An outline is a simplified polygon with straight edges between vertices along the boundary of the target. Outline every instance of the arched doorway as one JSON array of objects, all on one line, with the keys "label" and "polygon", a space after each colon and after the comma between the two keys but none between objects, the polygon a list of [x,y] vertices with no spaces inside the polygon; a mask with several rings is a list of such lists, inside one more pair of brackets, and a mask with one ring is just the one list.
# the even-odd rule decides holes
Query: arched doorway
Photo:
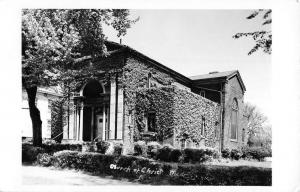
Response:
[{"label": "arched doorway", "polygon": [[99,81],[95,80],[90,80],[83,88],[82,92],[83,100],[83,128],[82,137],[83,141],[104,140],[107,131],[108,125],[108,113],[109,95],[105,94],[105,89],[103,85]]}]

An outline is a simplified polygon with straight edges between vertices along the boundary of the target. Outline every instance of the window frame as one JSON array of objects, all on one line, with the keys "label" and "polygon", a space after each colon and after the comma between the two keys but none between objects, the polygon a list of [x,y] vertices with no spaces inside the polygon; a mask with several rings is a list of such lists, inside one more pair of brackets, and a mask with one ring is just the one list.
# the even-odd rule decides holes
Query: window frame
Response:
[{"label": "window frame", "polygon": [[[145,121],[145,131],[143,132],[156,132],[156,115],[155,111],[149,111],[149,113],[148,111],[144,117]],[[150,115],[154,115],[154,130],[149,130],[149,117]]]},{"label": "window frame", "polygon": [[205,99],[205,90],[201,90],[200,92],[200,96],[204,97]]},{"label": "window frame", "polygon": [[[239,114],[238,101],[236,98],[234,98],[232,103],[231,110],[230,127],[230,141],[232,141],[237,142],[238,140],[238,121],[239,123],[238,118]],[[235,125],[235,138],[233,138],[233,125]],[[233,113],[235,113],[235,118],[236,116],[235,123],[236,124],[233,124]]]}]

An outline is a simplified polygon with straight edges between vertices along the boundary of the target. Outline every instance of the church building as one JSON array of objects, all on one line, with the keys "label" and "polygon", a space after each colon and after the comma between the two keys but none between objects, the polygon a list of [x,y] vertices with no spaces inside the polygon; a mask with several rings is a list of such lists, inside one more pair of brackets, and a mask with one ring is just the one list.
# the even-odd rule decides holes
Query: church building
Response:
[{"label": "church building", "polygon": [[[99,76],[87,79],[76,91],[72,93],[64,109],[63,123],[60,132],[53,131],[52,101],[62,97],[60,91],[53,88],[40,88],[37,94],[37,105],[41,112],[43,138],[52,138],[60,136],[65,140],[84,141],[96,141],[103,140],[123,143],[124,146],[129,146],[137,140],[155,141],[165,144],[170,144],[177,148],[185,148],[189,147],[196,148],[205,146],[219,149],[228,148],[235,148],[246,144],[246,127],[243,114],[245,86],[238,70],[222,72],[215,71],[202,75],[187,77],[173,70],[137,51],[125,45],[107,41],[106,45],[109,55],[93,62],[98,62],[99,66],[103,66],[103,70],[99,71]],[[22,112],[24,124],[22,131],[22,137],[32,137],[32,131],[27,102],[27,96],[24,90]]]}]

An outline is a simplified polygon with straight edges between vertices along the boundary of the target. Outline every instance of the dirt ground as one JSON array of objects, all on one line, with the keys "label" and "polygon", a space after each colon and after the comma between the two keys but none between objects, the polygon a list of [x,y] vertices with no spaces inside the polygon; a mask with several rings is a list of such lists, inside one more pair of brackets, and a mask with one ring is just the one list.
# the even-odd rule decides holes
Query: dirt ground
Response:
[{"label": "dirt ground", "polygon": [[81,185],[85,186],[98,185],[137,185],[137,183],[130,182],[126,180],[117,180],[110,177],[105,177],[95,176],[85,173],[79,171],[71,170],[59,170],[54,168],[34,166],[28,165],[22,165],[22,181],[23,185]]}]

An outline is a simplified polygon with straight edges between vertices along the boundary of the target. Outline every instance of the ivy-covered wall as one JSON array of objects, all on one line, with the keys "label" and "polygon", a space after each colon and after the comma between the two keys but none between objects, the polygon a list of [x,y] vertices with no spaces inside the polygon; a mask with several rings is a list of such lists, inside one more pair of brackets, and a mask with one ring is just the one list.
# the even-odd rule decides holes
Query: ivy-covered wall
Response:
[{"label": "ivy-covered wall", "polygon": [[[175,141],[174,145],[178,146],[181,140],[185,138],[192,145],[204,145],[210,147],[219,147],[219,141],[220,119],[220,106],[216,103],[209,100],[201,96],[188,91],[175,88],[174,91],[174,110],[173,114],[175,131]],[[201,136],[201,129],[202,123],[204,123],[204,131]],[[205,119],[205,122],[202,122],[203,118]]]},{"label": "ivy-covered wall", "polygon": [[[219,105],[200,96],[185,90],[179,89],[173,86],[145,89],[137,90],[136,105],[136,126],[137,140],[139,137],[139,133],[144,131],[145,125],[143,121],[144,114],[148,111],[155,112],[156,116],[156,125],[159,141],[163,142],[163,141],[168,140],[168,142],[176,147],[180,147],[180,144],[183,138],[190,143],[190,147],[195,147],[192,145],[215,147],[219,147],[218,143],[219,137],[219,118],[220,110]],[[203,136],[201,133],[202,119],[205,118],[205,128]]]},{"label": "ivy-covered wall", "polygon": [[149,112],[154,112],[156,117],[155,116],[156,127],[157,139],[162,142],[167,139],[173,136],[174,126],[174,88],[170,87],[162,87],[158,88],[153,88],[147,89],[149,88],[140,89],[137,91],[135,111],[136,119],[135,140],[140,140],[140,133],[145,131],[145,127],[144,116]]}]

